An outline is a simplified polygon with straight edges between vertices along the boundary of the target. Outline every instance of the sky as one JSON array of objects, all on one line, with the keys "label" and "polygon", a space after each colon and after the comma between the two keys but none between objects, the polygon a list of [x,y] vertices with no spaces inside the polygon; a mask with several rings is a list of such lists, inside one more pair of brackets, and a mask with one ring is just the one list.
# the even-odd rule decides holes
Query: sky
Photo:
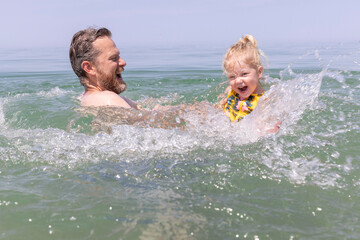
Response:
[{"label": "sky", "polygon": [[68,47],[74,33],[89,26],[106,27],[112,31],[114,40],[118,46],[163,46],[197,44],[230,45],[246,34],[253,34],[259,42],[271,44],[321,42],[347,42],[360,41],[360,1],[354,0],[219,0],[83,0],[1,0],[0,15],[0,25],[1,29],[0,48],[64,47]]}]

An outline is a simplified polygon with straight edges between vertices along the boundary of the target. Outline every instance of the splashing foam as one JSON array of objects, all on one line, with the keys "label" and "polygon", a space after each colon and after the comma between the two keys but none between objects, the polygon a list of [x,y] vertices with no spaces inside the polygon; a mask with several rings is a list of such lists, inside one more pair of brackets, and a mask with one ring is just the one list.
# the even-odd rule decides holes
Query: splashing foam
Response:
[{"label": "splashing foam", "polygon": [[272,86],[270,90],[266,92],[263,98],[261,98],[257,107],[247,120],[256,122],[260,131],[263,135],[267,129],[271,128],[275,125],[280,122],[282,130],[286,131],[289,126],[296,123],[300,118],[303,112],[308,109],[311,109],[317,99],[320,90],[322,79],[326,71],[326,69],[316,74],[296,74],[289,68],[281,73],[282,77],[289,75],[293,77],[292,79],[284,82],[283,81],[276,85]]},{"label": "splashing foam", "polygon": [[[258,106],[246,121],[261,122],[266,126],[270,126],[278,121],[282,122],[281,129],[276,141],[262,141],[262,147],[266,153],[252,156],[255,158],[261,157],[259,161],[269,168],[269,175],[274,178],[278,178],[282,179],[284,177],[294,184],[304,184],[308,183],[317,185],[325,188],[331,186],[340,186],[342,177],[339,173],[343,170],[341,166],[333,162],[325,162],[319,158],[315,149],[322,148],[324,143],[312,135],[315,133],[297,133],[301,135],[294,135],[294,130],[291,126],[295,125],[304,112],[317,109],[317,101],[323,77],[328,76],[333,74],[324,69],[319,73],[315,74],[296,74],[289,69],[283,72],[288,79],[290,75],[294,78],[273,86],[260,101]],[[335,79],[341,79],[337,75]]]},{"label": "splashing foam", "polygon": [[70,93],[74,94],[75,93],[74,91],[61,89],[59,87],[55,87],[53,88],[49,90],[51,91],[41,91],[36,94],[38,96],[49,98],[53,97],[57,97],[65,95]]},{"label": "splashing foam", "polygon": [[[240,122],[231,124],[221,109],[215,109],[209,102],[202,102],[163,113],[153,113],[145,116],[144,121],[132,122],[128,117],[131,111],[120,109],[97,110],[97,114],[92,123],[99,131],[93,135],[84,134],[72,130],[68,131],[57,129],[7,129],[3,123],[2,134],[8,142],[7,146],[1,146],[0,155],[4,161],[21,162],[42,162],[62,166],[72,166],[88,162],[97,162],[106,160],[115,161],[142,161],[153,156],[164,156],[182,154],[200,149],[224,151],[224,146],[238,146],[257,141],[264,136],[266,129],[282,120],[281,134],[285,134],[291,125],[295,124],[305,110],[311,107],[317,97],[320,88],[323,72],[316,74],[307,74],[294,76],[292,80],[281,82],[270,89],[261,100],[255,111]],[[64,93],[54,88],[47,94],[40,94],[46,96],[57,96]],[[168,123],[167,127],[157,128],[158,121]],[[0,111],[0,122],[5,123],[3,112]],[[2,99],[0,109],[6,104],[6,99]],[[144,113],[143,112],[132,112],[133,116]]]},{"label": "splashing foam", "polygon": [[5,123],[4,109],[3,108],[5,104],[6,104],[8,100],[3,98],[0,98],[0,126],[4,125]]}]

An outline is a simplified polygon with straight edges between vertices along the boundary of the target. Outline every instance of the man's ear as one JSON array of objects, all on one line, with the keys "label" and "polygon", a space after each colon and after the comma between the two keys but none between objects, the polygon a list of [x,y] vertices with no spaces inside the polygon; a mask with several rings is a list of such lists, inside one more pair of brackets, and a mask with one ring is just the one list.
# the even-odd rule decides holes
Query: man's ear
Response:
[{"label": "man's ear", "polygon": [[81,67],[87,74],[91,75],[95,75],[95,69],[94,65],[90,62],[88,61],[84,61],[81,63]]}]

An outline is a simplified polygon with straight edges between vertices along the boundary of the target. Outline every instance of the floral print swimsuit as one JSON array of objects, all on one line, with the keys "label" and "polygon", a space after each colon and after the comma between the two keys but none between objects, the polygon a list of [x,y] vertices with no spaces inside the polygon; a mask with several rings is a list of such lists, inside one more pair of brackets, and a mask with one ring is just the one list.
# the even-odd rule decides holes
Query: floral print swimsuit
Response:
[{"label": "floral print swimsuit", "polygon": [[231,90],[231,91],[227,97],[226,103],[224,107],[224,111],[226,115],[230,118],[231,122],[239,121],[249,114],[254,110],[257,105],[260,98],[264,94],[252,94],[246,99],[241,100],[239,96],[235,91]]}]

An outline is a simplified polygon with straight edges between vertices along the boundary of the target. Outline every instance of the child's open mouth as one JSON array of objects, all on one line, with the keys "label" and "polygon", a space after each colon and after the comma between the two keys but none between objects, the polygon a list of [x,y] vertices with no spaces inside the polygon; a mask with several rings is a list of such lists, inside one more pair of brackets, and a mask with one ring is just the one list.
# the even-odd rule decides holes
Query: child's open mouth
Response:
[{"label": "child's open mouth", "polygon": [[245,86],[241,88],[238,88],[240,92],[245,92],[246,91],[248,87],[246,86]]}]

